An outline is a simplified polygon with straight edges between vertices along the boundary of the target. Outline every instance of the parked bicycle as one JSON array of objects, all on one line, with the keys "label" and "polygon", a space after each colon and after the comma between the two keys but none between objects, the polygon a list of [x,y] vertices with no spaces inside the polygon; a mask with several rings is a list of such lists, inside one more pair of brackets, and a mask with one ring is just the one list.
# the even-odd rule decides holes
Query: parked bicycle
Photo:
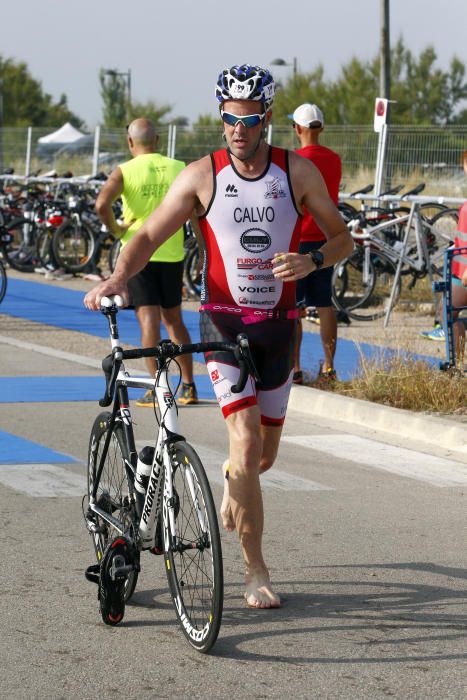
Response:
[{"label": "parked bicycle", "polygon": [[349,227],[356,244],[353,254],[335,266],[332,279],[333,291],[333,301],[336,308],[345,312],[354,320],[374,320],[386,314],[396,305],[401,293],[401,275],[411,275],[411,281],[409,287],[413,287],[419,278],[442,274],[442,258],[446,247],[451,244],[450,235],[440,225],[440,221],[452,223],[452,210],[439,212],[430,223],[420,213],[418,204],[413,203],[410,211],[385,220],[381,223],[375,223],[373,219],[368,220],[363,212],[347,223]]},{"label": "parked bicycle", "polygon": [[[102,310],[108,320],[112,351],[102,362],[106,383],[105,396],[99,403],[103,408],[113,404],[112,409],[98,415],[92,428],[89,445],[87,506],[83,508],[86,526],[92,536],[98,563],[88,567],[86,577],[97,584],[100,612],[104,623],[115,626],[123,619],[125,604],[134,592],[139,574],[141,553],[149,549],[154,554],[162,554],[176,615],[187,640],[198,651],[207,653],[217,639],[221,623],[223,602],[223,574],[221,544],[213,497],[201,460],[195,451],[178,431],[176,397],[168,381],[169,366],[182,354],[223,350],[236,352],[240,367],[240,377],[232,392],[241,392],[249,375],[257,376],[245,336],[239,336],[236,344],[217,342],[177,345],[165,339],[153,348],[123,350],[120,345],[117,320],[119,297],[109,298],[103,297]],[[154,444],[137,453],[128,396],[128,387],[153,388],[159,409],[158,429]],[[124,360],[155,356],[158,366],[156,378],[131,377],[125,369]]]}]

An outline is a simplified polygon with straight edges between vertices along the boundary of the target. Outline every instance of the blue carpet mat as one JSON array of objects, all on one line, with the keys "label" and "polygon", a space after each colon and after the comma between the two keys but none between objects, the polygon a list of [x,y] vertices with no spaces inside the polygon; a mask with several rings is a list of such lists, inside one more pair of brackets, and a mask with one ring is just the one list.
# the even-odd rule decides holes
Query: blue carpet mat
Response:
[{"label": "blue carpet mat", "polygon": [[[105,383],[103,376],[23,376],[21,377],[0,377],[0,403],[66,402],[87,401],[98,401],[104,395]],[[208,375],[196,375],[195,380],[199,398],[204,400],[209,399],[216,399]],[[130,399],[135,399],[144,393],[144,389],[129,388]],[[179,383],[171,378],[172,387],[174,391]]]},{"label": "blue carpet mat", "polygon": [[77,460],[68,455],[62,454],[55,451],[44,446],[6,432],[0,430],[0,464],[51,463],[61,463],[76,462]]},{"label": "blue carpet mat", "polygon": [[[8,283],[8,290],[0,308],[1,313],[71,330],[78,331],[104,338],[108,338],[108,329],[107,322],[100,313],[88,311],[83,304],[84,293],[26,280],[10,279]],[[355,374],[358,368],[361,354],[368,358],[378,356],[383,351],[380,347],[362,343],[359,347],[352,341],[339,338],[336,352],[335,365],[338,377],[342,380],[348,380]],[[315,374],[319,367],[319,359],[323,356],[319,334],[304,332],[301,356],[303,368]],[[138,347],[140,340],[139,328],[133,311],[123,311],[118,318],[121,338],[127,343]],[[199,313],[194,311],[183,311],[183,319],[190,333],[193,342],[199,342]],[[438,359],[422,356],[422,358],[434,366],[438,366]],[[198,354],[197,359],[202,359]]]}]

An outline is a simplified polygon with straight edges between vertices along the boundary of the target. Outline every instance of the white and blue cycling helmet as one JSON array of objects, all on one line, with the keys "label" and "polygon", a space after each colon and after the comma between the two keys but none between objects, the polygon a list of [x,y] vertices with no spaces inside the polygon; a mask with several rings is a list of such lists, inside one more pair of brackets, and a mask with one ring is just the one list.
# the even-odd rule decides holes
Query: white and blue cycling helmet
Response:
[{"label": "white and blue cycling helmet", "polygon": [[216,98],[221,104],[227,100],[252,100],[261,102],[266,110],[270,108],[273,102],[275,93],[275,85],[273,77],[269,71],[258,66],[253,66],[249,64],[243,64],[241,65],[235,65],[228,69],[223,70],[218,79],[216,87]]}]

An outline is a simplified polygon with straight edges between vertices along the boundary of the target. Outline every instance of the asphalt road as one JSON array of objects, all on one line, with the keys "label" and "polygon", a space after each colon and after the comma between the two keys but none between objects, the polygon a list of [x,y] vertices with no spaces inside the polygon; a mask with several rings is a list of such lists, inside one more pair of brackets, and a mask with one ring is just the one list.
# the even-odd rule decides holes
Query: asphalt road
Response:
[{"label": "asphalt road", "polygon": [[[235,534],[224,534],[225,604],[221,634],[211,654],[205,657],[189,649],[174,618],[161,559],[144,553],[139,585],[121,626],[109,629],[99,619],[96,587],[84,579],[84,569],[93,561],[93,549],[81,515],[88,436],[93,419],[100,409],[95,401],[36,402],[33,394],[27,402],[0,403],[0,428],[5,436],[14,435],[65,455],[50,465],[0,464],[0,505],[2,516],[2,593],[0,600],[1,697],[13,699],[46,698],[245,698],[464,698],[466,694],[466,630],[466,466],[413,452],[410,461],[397,441],[386,461],[379,458],[382,443],[310,419],[299,412],[289,414],[277,467],[264,484],[266,519],[264,550],[275,586],[282,597],[283,608],[273,611],[256,611],[244,608],[240,553]],[[203,457],[218,503],[221,493],[220,465],[226,449],[226,433],[217,406],[207,402],[180,410],[181,428]],[[3,377],[99,375],[99,371],[76,362],[0,344]],[[150,442],[154,432],[152,411],[134,408],[138,443]]]}]

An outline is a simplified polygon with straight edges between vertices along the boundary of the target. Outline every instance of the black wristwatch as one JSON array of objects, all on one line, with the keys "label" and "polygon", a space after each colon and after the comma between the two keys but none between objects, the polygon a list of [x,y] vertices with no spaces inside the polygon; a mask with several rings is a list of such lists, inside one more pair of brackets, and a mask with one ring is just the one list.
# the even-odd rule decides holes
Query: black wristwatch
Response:
[{"label": "black wristwatch", "polygon": [[322,266],[324,262],[324,257],[323,253],[319,250],[315,250],[308,253],[309,256],[313,262],[316,268],[316,269],[320,269]]}]

